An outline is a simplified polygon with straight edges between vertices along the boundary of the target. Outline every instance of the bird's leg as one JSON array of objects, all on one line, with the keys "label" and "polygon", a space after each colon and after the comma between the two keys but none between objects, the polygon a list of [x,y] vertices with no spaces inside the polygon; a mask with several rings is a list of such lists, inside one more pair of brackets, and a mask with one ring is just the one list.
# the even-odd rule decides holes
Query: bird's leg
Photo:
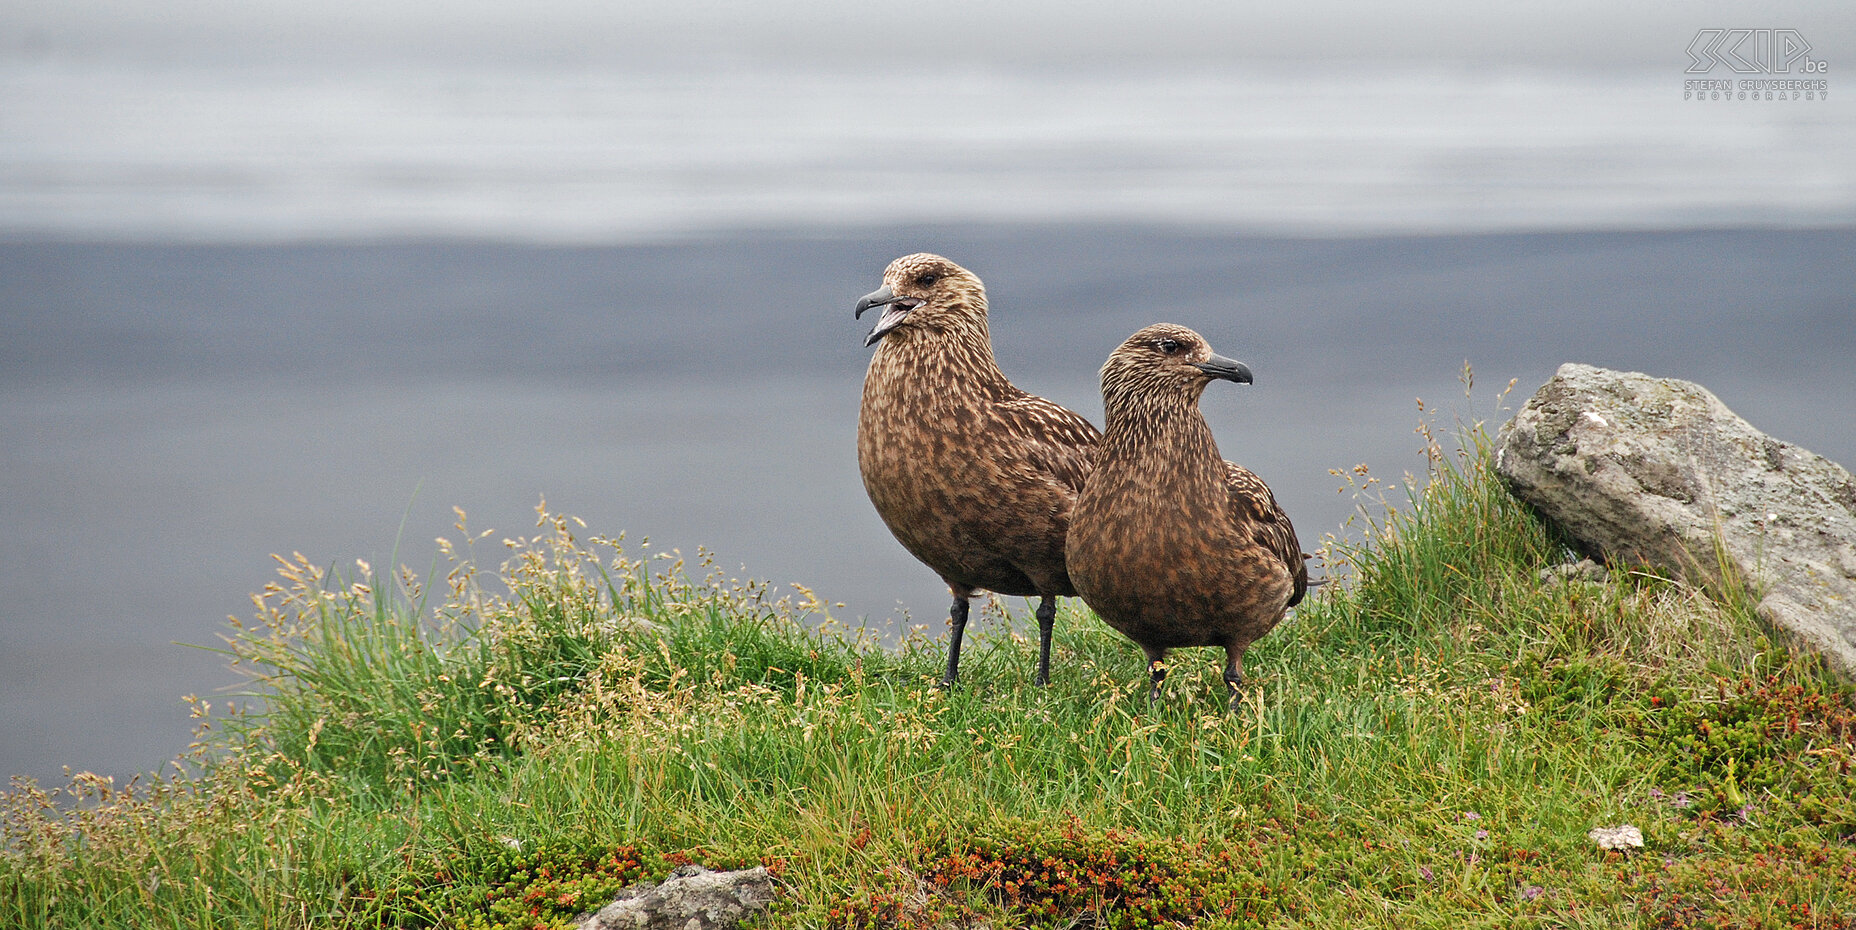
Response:
[{"label": "bird's leg", "polygon": [[1227,662],[1223,674],[1223,678],[1229,693],[1229,707],[1234,712],[1239,708],[1242,698],[1242,688],[1244,681],[1242,670],[1242,655],[1240,649],[1227,646]]},{"label": "bird's leg", "polygon": [[1168,670],[1164,660],[1165,650],[1148,650],[1147,654],[1149,661],[1148,668],[1152,685],[1149,697],[1150,704],[1155,704],[1160,700],[1161,686],[1167,676]]},{"label": "bird's leg", "polygon": [[1050,655],[1056,608],[1056,596],[1047,594],[1041,598],[1036,614],[1039,625],[1040,640],[1038,665],[1034,684],[1040,686],[1049,685]]},{"label": "bird's leg", "polygon": [[950,612],[950,638],[946,671],[938,687],[944,690],[951,689],[957,678],[960,653],[964,629],[967,623],[970,606],[971,589],[953,588],[954,599]]}]

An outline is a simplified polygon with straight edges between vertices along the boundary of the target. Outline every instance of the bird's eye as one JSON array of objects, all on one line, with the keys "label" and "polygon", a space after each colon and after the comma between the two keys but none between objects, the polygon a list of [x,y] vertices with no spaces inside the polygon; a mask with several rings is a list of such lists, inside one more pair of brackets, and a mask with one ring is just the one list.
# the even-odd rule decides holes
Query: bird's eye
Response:
[{"label": "bird's eye", "polygon": [[1170,338],[1162,338],[1154,344],[1162,353],[1169,355],[1177,354],[1181,349],[1180,343],[1174,339]]},{"label": "bird's eye", "polygon": [[925,273],[916,277],[915,282],[918,286],[925,287],[933,286],[938,280],[940,275],[933,273]]}]

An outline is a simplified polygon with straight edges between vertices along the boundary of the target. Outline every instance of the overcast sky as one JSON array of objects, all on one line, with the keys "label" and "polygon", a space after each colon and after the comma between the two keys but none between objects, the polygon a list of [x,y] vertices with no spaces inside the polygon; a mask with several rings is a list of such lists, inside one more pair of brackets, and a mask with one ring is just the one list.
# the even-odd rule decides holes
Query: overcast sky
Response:
[{"label": "overcast sky", "polygon": [[1271,5],[1200,2],[815,0],[797,3],[689,0],[6,0],[0,7],[0,208],[0,235],[259,237],[447,234],[609,241],[722,229],[841,223],[845,218],[900,214],[943,221],[1100,219],[1199,222],[1323,232],[1847,224],[1856,200],[1850,157],[1856,114],[1847,95],[1697,106],[1682,96],[1689,49],[1702,29],[1791,30],[1830,82],[1856,63],[1852,0],[1737,3],[1581,0],[1523,5],[1447,0],[1359,8],[1333,0]]},{"label": "overcast sky", "polygon": [[1684,49],[1701,28],[1795,28],[1831,66],[1848,67],[1856,20],[1848,0],[1725,2],[1568,0],[1522,4],[1459,0],[1371,5],[1326,0],[1298,3],[1165,2],[1136,4],[1098,0],[957,0],[951,3],[898,0],[630,0],[9,0],[0,16],[0,42],[8,55],[117,56],[158,60],[452,60],[545,61],[594,66],[692,67],[789,65],[880,70],[942,66],[1043,67],[1104,63],[1131,67],[1200,66],[1242,62],[1425,62],[1545,68],[1657,68],[1686,63]]}]

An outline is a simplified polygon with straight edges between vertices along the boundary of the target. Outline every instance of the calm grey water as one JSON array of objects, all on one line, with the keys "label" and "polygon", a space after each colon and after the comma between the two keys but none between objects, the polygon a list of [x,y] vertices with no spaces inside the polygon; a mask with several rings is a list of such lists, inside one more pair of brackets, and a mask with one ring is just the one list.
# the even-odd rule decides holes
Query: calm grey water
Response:
[{"label": "calm grey water", "polygon": [[[0,244],[0,633],[0,770],[54,780],[61,765],[120,774],[160,767],[190,732],[180,697],[236,683],[218,656],[172,643],[208,644],[273,571],[269,554],[300,551],[327,565],[398,560],[424,572],[458,505],[494,540],[529,531],[539,498],[604,532],[650,537],[653,549],[710,547],[739,574],[812,586],[848,619],[939,621],[946,594],[887,534],[864,499],[854,464],[854,416],[867,353],[849,309],[895,254],[930,248],[968,264],[990,284],[999,362],[1016,381],[1101,421],[1094,370],[1124,335],[1156,319],[1183,321],[1256,370],[1256,385],[1209,392],[1203,404],[1224,450],[1271,481],[1308,544],[1339,530],[1356,505],[1327,470],[1366,462],[1387,478],[1422,467],[1416,402],[1493,419],[1493,394],[1512,377],[1521,381],[1514,404],[1569,359],[1698,380],[1763,429],[1848,464],[1856,461],[1856,262],[1856,231],[1732,231],[1282,239],[1120,224],[849,230],[728,238],[671,245],[570,248],[458,242],[246,246],[38,243]],[[1466,359],[1476,370],[1475,404],[1465,404],[1456,376]]]}]

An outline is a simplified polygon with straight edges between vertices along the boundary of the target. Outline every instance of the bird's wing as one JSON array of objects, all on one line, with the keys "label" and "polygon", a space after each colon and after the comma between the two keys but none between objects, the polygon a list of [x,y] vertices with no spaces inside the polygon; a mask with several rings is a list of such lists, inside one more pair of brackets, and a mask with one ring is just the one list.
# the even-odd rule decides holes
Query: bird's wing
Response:
[{"label": "bird's wing", "polygon": [[1250,527],[1253,541],[1278,556],[1293,576],[1293,590],[1287,605],[1292,607],[1304,598],[1309,583],[1306,560],[1290,520],[1277,503],[1271,491],[1261,478],[1239,465],[1226,460],[1225,465],[1230,506],[1237,519]]},{"label": "bird's wing", "polygon": [[1038,396],[1025,394],[999,403],[995,408],[999,428],[1022,441],[1029,465],[1048,475],[1073,493],[1080,493],[1092,465],[1095,450],[1101,434],[1088,420],[1062,406]]}]

